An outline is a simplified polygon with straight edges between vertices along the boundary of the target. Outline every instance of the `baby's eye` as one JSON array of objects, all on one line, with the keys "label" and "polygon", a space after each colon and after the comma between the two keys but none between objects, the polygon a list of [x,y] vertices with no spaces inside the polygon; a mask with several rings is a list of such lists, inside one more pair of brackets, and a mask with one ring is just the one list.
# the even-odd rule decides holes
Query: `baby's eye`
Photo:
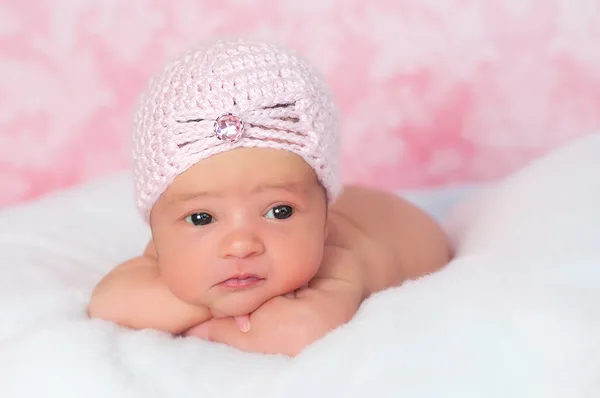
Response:
[{"label": "baby's eye", "polygon": [[210,214],[203,212],[199,213],[194,213],[190,215],[185,218],[185,221],[195,226],[202,226],[210,224],[213,220],[213,218]]},{"label": "baby's eye", "polygon": [[265,217],[267,218],[276,219],[286,219],[290,217],[293,213],[293,209],[291,206],[285,205],[280,205],[274,207],[269,210]]}]

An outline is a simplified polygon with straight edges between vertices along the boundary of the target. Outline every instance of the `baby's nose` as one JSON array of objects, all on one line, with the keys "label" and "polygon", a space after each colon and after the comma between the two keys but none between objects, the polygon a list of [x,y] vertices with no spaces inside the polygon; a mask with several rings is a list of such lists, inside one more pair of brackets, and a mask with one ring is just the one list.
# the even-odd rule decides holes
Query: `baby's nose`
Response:
[{"label": "baby's nose", "polygon": [[255,233],[250,231],[238,230],[229,234],[222,239],[220,246],[220,253],[223,258],[231,257],[240,258],[244,258],[261,254],[264,252],[264,246],[262,242]]}]

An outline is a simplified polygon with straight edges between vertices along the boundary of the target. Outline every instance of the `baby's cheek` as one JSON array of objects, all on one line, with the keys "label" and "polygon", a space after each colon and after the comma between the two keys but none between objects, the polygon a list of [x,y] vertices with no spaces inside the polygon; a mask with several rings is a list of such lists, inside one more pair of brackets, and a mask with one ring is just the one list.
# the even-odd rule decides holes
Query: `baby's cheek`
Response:
[{"label": "baby's cheek", "polygon": [[159,261],[161,272],[161,276],[172,293],[180,299],[189,303],[194,303],[198,300],[202,290],[201,282],[203,278],[199,269],[194,264],[193,259],[185,259],[180,256],[163,256]]},{"label": "baby's cheek", "polygon": [[306,255],[309,253],[304,253],[304,255],[300,255],[292,261],[288,262],[287,266],[281,270],[282,274],[282,279],[285,280],[285,286],[282,290],[282,294],[292,293],[296,290],[301,288],[309,283],[314,278],[320,267],[319,257]]}]

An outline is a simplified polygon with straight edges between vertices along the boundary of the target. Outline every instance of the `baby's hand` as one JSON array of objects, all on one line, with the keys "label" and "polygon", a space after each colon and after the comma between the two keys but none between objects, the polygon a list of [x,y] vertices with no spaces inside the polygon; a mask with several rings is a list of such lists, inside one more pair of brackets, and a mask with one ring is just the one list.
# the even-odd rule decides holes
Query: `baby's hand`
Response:
[{"label": "baby's hand", "polygon": [[245,351],[277,354],[282,353],[295,356],[307,343],[307,329],[323,329],[323,325],[317,326],[318,322],[309,308],[303,304],[293,303],[295,299],[282,296],[271,299],[252,314],[252,326],[249,331],[243,333],[238,320],[231,317],[227,318],[213,318],[189,330],[185,335],[226,344]]},{"label": "baby's hand", "polygon": [[[209,320],[195,326],[183,333],[185,337],[192,336],[207,339],[209,336],[205,336],[206,324],[212,320]],[[250,316],[248,315],[239,316],[233,317],[236,325],[240,332],[245,333],[251,329]],[[217,318],[211,318],[214,319],[219,319]]]},{"label": "baby's hand", "polygon": [[190,330],[186,335],[226,344],[244,351],[294,356],[301,352],[308,345],[321,338],[334,329],[350,320],[360,305],[361,295],[352,290],[341,290],[337,292],[320,291],[310,288],[300,291],[298,298],[276,297],[268,301],[251,314],[252,327],[244,334],[234,318],[214,318]]},{"label": "baby's hand", "polygon": [[335,247],[327,247],[324,256],[324,261],[321,271],[308,287],[300,289],[294,294],[272,298],[251,314],[251,328],[245,333],[241,332],[241,326],[247,319],[213,318],[190,330],[186,335],[222,343],[247,351],[294,356],[301,352],[304,348],[339,326],[349,321],[355,314],[364,296],[364,287],[361,281],[359,260],[350,251]]}]

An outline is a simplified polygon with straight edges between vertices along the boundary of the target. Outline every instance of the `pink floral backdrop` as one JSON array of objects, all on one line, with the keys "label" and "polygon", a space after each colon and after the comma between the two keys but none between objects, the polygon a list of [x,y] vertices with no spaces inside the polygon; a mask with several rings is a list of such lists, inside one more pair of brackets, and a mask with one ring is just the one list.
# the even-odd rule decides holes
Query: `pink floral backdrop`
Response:
[{"label": "pink floral backdrop", "polygon": [[531,159],[574,138],[600,129],[600,0],[370,0],[177,0],[6,0],[0,3],[0,205],[7,205],[129,167],[130,117],[140,91],[165,60],[201,38],[236,35],[265,38],[294,47],[322,70],[337,96],[343,116],[343,164],[345,180],[393,189],[479,181],[505,175]]}]

